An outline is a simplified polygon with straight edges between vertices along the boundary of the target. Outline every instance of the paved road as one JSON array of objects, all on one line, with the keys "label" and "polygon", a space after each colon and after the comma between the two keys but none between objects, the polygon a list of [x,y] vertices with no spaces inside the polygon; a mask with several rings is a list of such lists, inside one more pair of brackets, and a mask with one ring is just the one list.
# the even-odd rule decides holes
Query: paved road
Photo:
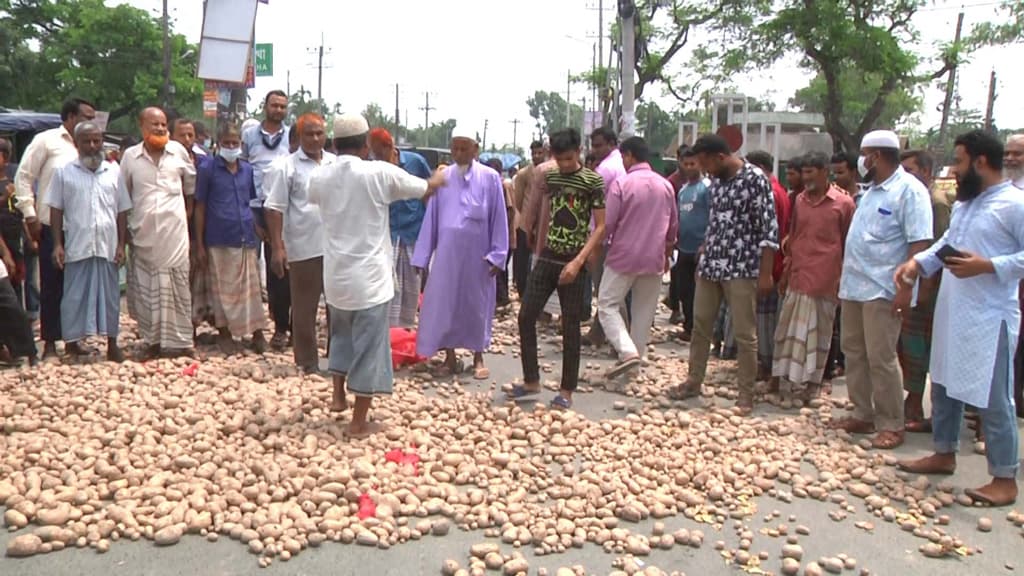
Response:
[{"label": "paved road", "polygon": [[[69,550],[26,559],[0,558],[0,576],[56,576],[89,574],[145,576],[221,576],[263,573],[270,575],[437,575],[444,558],[456,558],[465,564],[470,545],[486,540],[482,534],[453,530],[447,537],[427,539],[382,550],[328,542],[318,549],[304,552],[289,562],[276,561],[271,567],[262,571],[244,546],[225,538],[213,545],[198,537],[186,537],[176,546],[160,549],[147,542],[114,542],[110,551],[101,555],[89,550]],[[1008,573],[1007,562],[1024,566],[1021,532],[1005,521],[1005,512],[955,507],[947,512],[952,518],[950,533],[962,535],[972,544],[982,547],[985,553],[965,559],[927,560],[916,551],[922,541],[877,518],[873,535],[854,527],[854,520],[867,518],[863,513],[837,524],[827,516],[836,506],[817,501],[796,499],[790,505],[764,496],[757,500],[758,514],[748,522],[756,534],[751,551],[768,551],[773,557],[763,564],[764,570],[779,573],[779,561],[775,556],[784,542],[756,532],[767,525],[761,520],[768,511],[778,510],[784,523],[791,514],[811,529],[811,535],[801,538],[806,560],[847,552],[858,560],[859,566],[881,575],[923,574],[946,575]],[[720,533],[682,517],[665,520],[669,533],[677,528],[702,529],[707,535],[703,549],[676,547],[668,551],[656,551],[643,560],[667,571],[679,570],[691,576],[728,574],[740,571],[726,562],[711,544],[724,539],[729,549],[737,547],[738,537],[729,522]],[[583,565],[589,575],[610,573],[614,557],[592,544],[562,555],[537,558],[527,550],[532,575],[542,566],[552,574],[559,566]],[[591,419],[620,418],[625,413],[612,409],[613,402],[625,400],[632,408],[641,405],[639,400],[598,390],[577,396],[576,409]],[[958,488],[982,483],[986,478],[984,457],[965,453],[954,481]],[[505,383],[521,376],[518,360],[511,354],[489,355],[488,362],[496,381]],[[929,449],[928,437],[917,435],[895,453],[901,456],[923,454]],[[975,528],[978,516],[991,515],[996,528],[989,534],[978,533]],[[760,406],[757,413],[782,419],[793,415]],[[685,348],[660,345],[660,351],[685,357]],[[631,528],[638,534],[650,531],[651,520]],[[608,357],[586,359],[592,365],[608,365]],[[558,357],[550,342],[545,344],[548,360]],[[840,379],[834,392],[837,397],[845,397],[845,388]],[[486,386],[466,381],[467,390],[482,391]],[[12,535],[0,531],[0,548]],[[503,551],[510,552],[512,547],[503,545]]]}]

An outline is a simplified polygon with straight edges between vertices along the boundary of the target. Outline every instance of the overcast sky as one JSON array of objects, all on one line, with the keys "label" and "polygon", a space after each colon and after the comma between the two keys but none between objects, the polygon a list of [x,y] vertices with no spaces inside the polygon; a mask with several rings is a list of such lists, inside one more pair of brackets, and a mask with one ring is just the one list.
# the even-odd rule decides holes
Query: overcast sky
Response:
[{"label": "overcast sky", "polygon": [[[390,117],[395,113],[395,83],[399,84],[399,109],[411,126],[423,125],[425,92],[430,91],[431,121],[452,118],[481,134],[488,119],[488,143],[512,143],[514,119],[519,119],[517,144],[526,144],[535,128],[525,101],[536,89],[558,91],[565,96],[567,71],[579,72],[590,69],[598,21],[597,0],[519,0],[514,3],[481,2],[474,0],[401,0],[364,2],[329,0],[272,0],[259,6],[256,24],[256,42],[274,44],[274,77],[258,78],[249,98],[260,99],[271,89],[286,87],[289,70],[292,91],[304,86],[316,96],[316,52],[322,32],[326,49],[322,96],[329,104],[340,102],[346,111],[361,111],[369,102],[379,103]],[[1024,80],[1018,71],[1024,58],[1024,44],[981,50],[960,71],[959,91],[963,107],[984,110],[992,67],[998,75],[995,117],[1002,127],[1024,127]],[[738,87],[750,96],[771,98],[781,111],[794,91],[806,84],[807,76],[792,57],[768,72],[737,80]],[[922,50],[952,38],[960,2],[938,0],[916,17],[922,36]],[[170,3],[175,29],[197,43],[202,29],[202,0],[175,0]],[[994,17],[998,2],[991,0],[965,0],[965,27]],[[927,89],[922,125],[938,125],[942,92],[938,86]],[[162,0],[108,0],[109,4],[127,3],[159,15]],[[670,109],[675,100],[660,96],[662,89],[654,85],[645,93]],[[570,94],[575,104],[591,92],[577,84]],[[614,17],[614,0],[605,0],[605,27]],[[675,66],[680,72],[689,54],[679,53]]]}]

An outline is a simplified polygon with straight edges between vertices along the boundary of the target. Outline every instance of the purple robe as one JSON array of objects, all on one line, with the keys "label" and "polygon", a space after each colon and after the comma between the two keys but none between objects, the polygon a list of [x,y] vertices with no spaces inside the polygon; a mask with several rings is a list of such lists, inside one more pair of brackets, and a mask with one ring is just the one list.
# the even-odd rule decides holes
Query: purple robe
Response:
[{"label": "purple robe", "polygon": [[474,161],[463,176],[455,164],[446,169],[446,183],[427,204],[425,217],[415,248],[412,263],[416,268],[430,269],[420,312],[417,346],[418,355],[430,357],[441,349],[456,348],[482,352],[489,347],[496,296],[496,282],[490,271],[492,266],[505,269],[508,251],[508,224],[502,179],[493,169]]}]

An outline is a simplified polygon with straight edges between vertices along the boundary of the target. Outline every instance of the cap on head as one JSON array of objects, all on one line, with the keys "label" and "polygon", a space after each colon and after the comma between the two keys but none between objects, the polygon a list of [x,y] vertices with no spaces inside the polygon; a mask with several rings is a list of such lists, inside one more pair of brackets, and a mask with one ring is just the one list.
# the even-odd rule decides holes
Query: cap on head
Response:
[{"label": "cap on head", "polygon": [[456,126],[452,132],[451,139],[453,140],[461,138],[469,140],[475,143],[477,142],[476,134],[468,129],[461,126]]},{"label": "cap on head", "polygon": [[369,126],[366,120],[362,115],[350,113],[344,113],[336,116],[333,125],[333,137],[336,139],[357,136],[369,133]]},{"label": "cap on head", "polygon": [[861,148],[884,148],[899,150],[900,146],[899,138],[895,132],[887,130],[876,130],[866,134],[862,139]]},{"label": "cap on head", "polygon": [[379,146],[392,147],[394,146],[393,138],[389,132],[389,131],[383,128],[375,128],[369,132],[369,139],[371,146],[375,145]]}]

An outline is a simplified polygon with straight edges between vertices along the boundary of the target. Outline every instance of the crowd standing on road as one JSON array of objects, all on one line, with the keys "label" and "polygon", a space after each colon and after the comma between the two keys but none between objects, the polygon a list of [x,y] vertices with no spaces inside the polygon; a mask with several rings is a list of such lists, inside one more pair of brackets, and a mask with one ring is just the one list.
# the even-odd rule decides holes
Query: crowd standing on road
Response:
[{"label": "crowd standing on road", "polygon": [[[561,381],[550,408],[568,411],[579,383],[582,344],[610,345],[617,358],[606,378],[630,377],[642,369],[667,273],[669,325],[682,324],[677,339],[689,348],[688,376],[667,392],[679,402],[700,395],[712,350],[727,358],[732,341],[738,366],[736,414],[753,412],[758,382],[803,404],[829,391],[829,381],[844,372],[854,413],[832,425],[851,434],[871,434],[876,449],[895,449],[910,431],[933,434],[936,454],[900,465],[910,473],[949,474],[955,470],[961,419],[972,409],[978,438],[984,438],[992,482],[968,493],[974,500],[1002,506],[1016,501],[1020,446],[1015,418],[1022,417],[1019,283],[1024,277],[1024,134],[1001,142],[982,130],[959,135],[955,143],[955,198],[936,185],[938,168],[927,151],[903,150],[896,133],[880,129],[864,136],[858,155],[813,153],[786,160],[786,189],[772,172],[776,159],[761,151],[740,155],[719,135],[706,135],[677,150],[678,169],[665,179],[650,167],[654,153],[639,136],[620,141],[614,131],[602,127],[589,135],[591,156],[584,159],[581,134],[566,128],[530,145],[531,160],[522,168],[481,162],[475,133],[456,127],[451,136],[452,165],[433,171],[421,155],[397,147],[392,135],[358,115],[340,113],[329,128],[323,117],[308,113],[287,127],[287,96],[275,90],[266,96],[263,120],[219,127],[212,143],[195,122],[148,107],[138,117],[142,140],[111,160],[102,154],[103,138],[92,103],[72,98],[62,108],[60,127],[38,134],[22,156],[14,183],[2,181],[4,225],[0,243],[0,344],[6,361],[37,363],[36,335],[23,306],[26,251],[38,251],[42,357],[73,356],[89,356],[88,337],[105,337],[107,361],[121,362],[119,266],[127,265],[127,306],[144,347],[133,351],[141,360],[162,356],[194,356],[203,323],[214,329],[219,350],[232,355],[247,337],[254,352],[292,347],[295,364],[308,374],[320,371],[317,321],[321,298],[327,307],[327,368],[333,379],[332,410],[353,410],[349,433],[358,438],[378,431],[369,414],[373,397],[392,393],[391,329],[416,329],[417,353],[429,358],[444,350],[437,376],[463,372],[458,350],[473,352],[472,377],[490,379],[483,355],[490,348],[494,315],[510,303],[509,279],[516,293],[523,379],[507,390],[509,401],[522,402],[542,392],[537,323],[560,318]],[[0,139],[0,160],[10,161],[12,146]],[[274,334],[266,340],[265,297]],[[922,407],[930,380],[931,416]]]}]

